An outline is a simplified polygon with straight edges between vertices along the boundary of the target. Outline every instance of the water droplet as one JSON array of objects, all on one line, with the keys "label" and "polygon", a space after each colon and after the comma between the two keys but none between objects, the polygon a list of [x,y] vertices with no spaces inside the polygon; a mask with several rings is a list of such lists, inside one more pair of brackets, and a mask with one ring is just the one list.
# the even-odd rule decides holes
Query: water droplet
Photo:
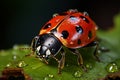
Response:
[{"label": "water droplet", "polygon": [[24,62],[26,61],[21,61],[18,63],[18,67],[24,67],[28,65]]},{"label": "water droplet", "polygon": [[101,46],[99,50],[101,50],[103,52],[108,52],[110,50],[107,48],[102,46],[102,48]]},{"label": "water droplet", "polygon": [[47,75],[51,78],[53,78],[55,76],[51,74]]},{"label": "water droplet", "polygon": [[14,56],[13,54],[12,59],[6,66],[7,67],[17,67],[19,60],[20,62],[20,57],[19,57],[15,55]]},{"label": "water droplet", "polygon": [[58,16],[59,14],[58,13],[54,13],[53,16],[54,17]]},{"label": "water droplet", "polygon": [[98,50],[97,53],[100,54],[101,52],[101,50]]},{"label": "water droplet", "polygon": [[9,63],[5,66],[7,67],[11,67],[12,65],[12,63]]},{"label": "water droplet", "polygon": [[78,78],[82,76],[83,73],[82,70],[80,71],[81,70],[77,71],[74,73],[74,77]]},{"label": "water droplet", "polygon": [[20,57],[16,55],[13,55],[12,59],[13,61],[12,62],[14,66],[18,66],[17,65],[20,60]]},{"label": "water droplet", "polygon": [[18,45],[14,45],[13,48],[14,50],[18,50],[19,48],[19,46]]},{"label": "water droplet", "polygon": [[17,56],[15,54],[13,57],[13,60],[16,60],[17,58]]},{"label": "water droplet", "polygon": [[91,69],[92,69],[92,65],[90,64],[86,64],[86,68]]},{"label": "water droplet", "polygon": [[14,60],[12,61],[19,61],[20,59],[20,57],[16,55],[13,55],[12,59]]},{"label": "water droplet", "polygon": [[49,78],[47,77],[45,77],[44,80],[49,80]]},{"label": "water droplet", "polygon": [[66,64],[67,67],[69,67],[69,64]]},{"label": "water droplet", "polygon": [[118,67],[116,63],[111,63],[107,65],[106,70],[109,72],[117,72],[118,71]]}]

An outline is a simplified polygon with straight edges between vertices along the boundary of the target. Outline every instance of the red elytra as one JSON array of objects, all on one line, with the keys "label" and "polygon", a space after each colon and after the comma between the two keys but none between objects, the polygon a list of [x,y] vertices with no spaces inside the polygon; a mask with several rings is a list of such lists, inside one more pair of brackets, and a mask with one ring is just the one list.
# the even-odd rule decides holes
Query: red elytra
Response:
[{"label": "red elytra", "polygon": [[[55,14],[53,18],[46,23],[42,28],[37,36],[36,35],[32,41],[31,48],[32,46],[32,51],[36,53],[37,56],[48,64],[48,62],[47,60],[51,57],[55,59],[58,63],[58,73],[60,74],[64,66],[65,62],[65,50],[63,46],[67,47],[72,53],[77,55],[78,56],[77,61],[78,59],[78,65],[82,65],[81,66],[85,71],[87,70],[85,66],[83,65],[83,61],[82,56],[78,50],[78,48],[84,47],[87,46],[96,46],[94,53],[95,58],[99,61],[100,61],[97,55],[98,46],[98,42],[95,40],[96,36],[96,33],[97,27],[93,20],[92,20],[86,12],[79,12],[76,10],[73,9],[62,13],[56,14]],[[57,59],[56,55],[60,52],[62,56],[60,60],[58,59]]]},{"label": "red elytra", "polygon": [[[96,32],[97,28],[95,23],[94,22],[85,12],[83,13],[79,12],[74,10],[75,11],[68,11],[61,14],[59,14],[54,17],[43,26],[43,27],[40,31],[39,35],[45,34],[47,33],[51,33],[52,30],[56,29],[56,31],[52,33],[61,41],[61,42],[65,47],[72,48],[79,48],[85,46],[95,40],[96,36]],[[64,36],[65,34],[65,38]]]}]

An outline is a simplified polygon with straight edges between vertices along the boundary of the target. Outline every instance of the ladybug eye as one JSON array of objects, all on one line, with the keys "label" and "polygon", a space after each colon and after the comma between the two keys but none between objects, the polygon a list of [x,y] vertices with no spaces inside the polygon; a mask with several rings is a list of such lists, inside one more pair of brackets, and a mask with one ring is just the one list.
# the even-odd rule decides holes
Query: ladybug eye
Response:
[{"label": "ladybug eye", "polygon": [[87,23],[89,23],[89,21],[86,17],[82,16],[79,17],[83,19],[81,20],[83,20]]},{"label": "ladybug eye", "polygon": [[77,25],[76,27],[76,31],[80,34],[83,33],[83,30],[81,26]]},{"label": "ladybug eye", "polygon": [[47,29],[47,28],[51,27],[51,23],[46,24],[43,28],[43,29]]},{"label": "ladybug eye", "polygon": [[62,36],[64,39],[68,39],[67,38],[69,35],[68,31],[64,30],[63,32],[62,30]]}]

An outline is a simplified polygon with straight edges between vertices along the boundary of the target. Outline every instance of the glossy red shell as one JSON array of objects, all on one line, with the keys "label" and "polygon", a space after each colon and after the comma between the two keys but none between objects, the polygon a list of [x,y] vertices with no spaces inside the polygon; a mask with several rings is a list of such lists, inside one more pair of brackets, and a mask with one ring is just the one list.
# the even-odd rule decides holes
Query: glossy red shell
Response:
[{"label": "glossy red shell", "polygon": [[[52,33],[51,32],[54,29],[56,29],[55,33],[54,31],[53,33],[61,42],[63,45],[69,48],[79,48],[85,46],[95,40],[96,36],[96,32],[97,28],[95,23],[94,22],[89,16],[84,14],[80,12],[74,11],[68,11],[63,14],[59,15],[56,15],[58,16],[52,18],[51,20],[46,23],[40,31],[39,35],[46,34]],[[63,38],[63,34],[62,33],[63,31],[67,31],[68,33],[67,38]],[[77,32],[76,29],[77,26],[80,26],[82,30],[82,32],[80,33]],[[49,25],[50,23],[50,26],[48,26]],[[47,24],[47,27],[46,26]]]}]

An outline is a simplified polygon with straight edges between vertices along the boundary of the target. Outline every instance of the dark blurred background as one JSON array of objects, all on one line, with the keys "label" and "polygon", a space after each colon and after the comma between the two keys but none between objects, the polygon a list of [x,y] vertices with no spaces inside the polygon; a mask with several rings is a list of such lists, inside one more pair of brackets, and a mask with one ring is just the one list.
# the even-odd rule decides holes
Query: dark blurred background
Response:
[{"label": "dark blurred background", "polygon": [[1,18],[0,25],[0,49],[6,49],[10,48],[15,44],[29,44],[30,46],[31,41],[34,36],[38,35],[40,29],[52,16],[52,14],[61,12],[65,11],[69,9],[75,9],[75,8],[82,12],[83,11],[87,11],[91,17],[101,29],[108,29],[106,28],[111,27],[115,24],[113,24],[113,19],[114,15],[118,14],[120,10],[120,0],[114,0],[110,1],[100,0],[2,0],[4,1],[0,1],[0,20]]}]

